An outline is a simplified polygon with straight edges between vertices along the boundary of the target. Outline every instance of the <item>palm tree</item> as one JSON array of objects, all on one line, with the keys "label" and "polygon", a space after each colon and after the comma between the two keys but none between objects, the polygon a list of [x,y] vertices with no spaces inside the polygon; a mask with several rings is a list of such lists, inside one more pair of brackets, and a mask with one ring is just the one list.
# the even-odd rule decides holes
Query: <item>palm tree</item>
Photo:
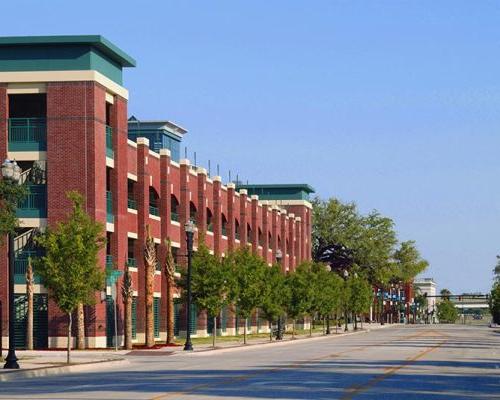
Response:
[{"label": "palm tree", "polygon": [[167,337],[166,344],[174,344],[174,306],[173,295],[175,272],[175,261],[172,253],[171,242],[169,238],[165,240],[166,254],[164,266],[163,270],[166,278],[166,290],[167,312]]},{"label": "palm tree", "polygon": [[440,291],[440,295],[441,295],[443,300],[449,300],[449,298],[452,294],[451,291],[445,288]]},{"label": "palm tree", "polygon": [[125,325],[124,340],[125,349],[132,350],[132,313],[133,291],[131,275],[129,270],[129,266],[127,263],[125,270],[122,287],[122,297],[124,305],[125,311],[125,316],[124,321]]},{"label": "palm tree", "polygon": [[151,236],[149,224],[146,228],[146,242],[144,252],[145,276],[145,293],[146,297],[145,302],[146,308],[145,312],[146,320],[145,332],[146,340],[146,347],[154,347],[154,316],[153,312],[154,290],[154,277],[157,261],[155,245],[153,237]]},{"label": "palm tree", "polygon": [[27,313],[26,336],[26,348],[29,350],[33,350],[33,322],[34,306],[33,302],[34,298],[34,285],[33,270],[32,266],[31,257],[28,257],[28,264],[26,274],[26,282],[27,304]]}]

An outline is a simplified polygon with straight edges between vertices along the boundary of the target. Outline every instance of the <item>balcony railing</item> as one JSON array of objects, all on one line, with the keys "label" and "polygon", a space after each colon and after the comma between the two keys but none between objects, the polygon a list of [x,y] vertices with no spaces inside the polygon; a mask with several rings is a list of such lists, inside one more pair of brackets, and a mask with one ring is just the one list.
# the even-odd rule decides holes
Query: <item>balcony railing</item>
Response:
[{"label": "balcony railing", "polygon": [[27,194],[25,198],[21,201],[17,209],[17,213],[16,213],[19,218],[47,218],[47,185],[42,185],[28,184],[26,186],[27,190]]},{"label": "balcony railing", "polygon": [[111,127],[106,125],[105,129],[106,133],[106,156],[110,158],[114,158],[113,143],[113,131]]},{"label": "balcony railing", "polygon": [[171,214],[171,221],[179,222],[179,214],[176,212],[172,211]]},{"label": "balcony railing", "polygon": [[135,199],[128,198],[127,205],[129,209],[132,209],[137,210],[137,203]]},{"label": "balcony railing", "polygon": [[221,233],[223,236],[227,236],[227,226],[226,224],[222,224],[221,229]]},{"label": "balcony railing", "polygon": [[113,204],[112,196],[112,192],[108,191],[106,193],[106,204],[107,218],[107,222],[110,223],[114,223]]},{"label": "balcony railing", "polygon": [[127,261],[127,265],[130,267],[137,267],[137,262],[135,258],[128,258]]},{"label": "balcony railing", "polygon": [[160,216],[159,209],[157,206],[151,205],[149,207],[149,214],[152,215],[156,216]]},{"label": "balcony railing", "polygon": [[207,230],[208,232],[212,232],[213,234],[213,224],[212,222],[208,222],[207,225]]},{"label": "balcony railing", "polygon": [[107,253],[106,258],[106,269],[112,269],[114,265],[114,260],[112,255],[108,255]]},{"label": "balcony railing", "polygon": [[[16,284],[26,284],[26,274],[28,267],[29,261],[29,257],[35,258],[34,257],[40,256],[39,252],[35,250],[25,250],[15,255],[14,264],[14,280]],[[38,285],[41,281],[39,276],[34,274],[34,282]]]},{"label": "balcony railing", "polygon": [[9,142],[8,149],[11,151],[45,151],[47,142],[46,135],[46,118],[9,118],[8,123],[8,130]]}]

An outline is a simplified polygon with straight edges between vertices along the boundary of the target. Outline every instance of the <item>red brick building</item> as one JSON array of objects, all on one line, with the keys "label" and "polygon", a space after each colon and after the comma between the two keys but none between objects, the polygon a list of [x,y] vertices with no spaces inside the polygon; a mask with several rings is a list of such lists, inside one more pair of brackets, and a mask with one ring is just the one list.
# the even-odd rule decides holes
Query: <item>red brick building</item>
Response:
[{"label": "red brick building", "polygon": [[[179,143],[186,131],[172,122],[128,120],[127,100],[129,95],[122,82],[123,68],[136,66],[133,59],[101,36],[59,36],[55,37],[0,37],[0,157],[17,160],[23,171],[23,179],[29,186],[29,195],[18,211],[21,225],[15,242],[16,341],[21,348],[24,344],[25,274],[28,256],[38,253],[31,240],[35,229],[43,229],[65,218],[70,208],[65,192],[76,189],[85,196],[87,212],[106,226],[107,246],[100,256],[102,268],[124,269],[127,262],[131,266],[135,296],[133,306],[133,336],[138,343],[144,342],[145,286],[143,255],[146,227],[150,227],[161,259],[165,256],[164,241],[169,237],[177,255],[186,254],[184,223],[190,219],[196,221],[195,249],[198,235],[203,234],[210,249],[221,256],[238,247],[246,246],[270,263],[275,262],[277,253],[282,252],[281,264],[284,272],[293,270],[300,261],[311,259],[311,206],[307,195],[313,191],[308,185],[252,185],[236,187],[234,183],[223,183],[220,176],[210,176],[204,168],[192,166],[187,159],[179,159]],[[35,299],[35,347],[64,347],[66,318],[50,300],[42,283],[36,280]],[[85,309],[87,346],[92,347],[112,346],[114,331],[114,309],[109,285],[94,305]],[[8,334],[8,267],[7,250],[5,246],[0,249],[0,280],[1,330],[5,347]],[[155,335],[158,340],[165,340],[166,325],[165,278],[158,270],[155,279]],[[224,310],[220,323],[222,334],[233,334],[239,324],[231,310]],[[205,335],[211,330],[203,311],[197,310],[194,319],[194,334]],[[118,294],[118,334],[121,342],[123,308]],[[176,333],[182,334],[181,305],[176,304]],[[254,318],[251,329],[261,329],[259,318]],[[178,256],[178,263],[183,264],[183,257]]]}]

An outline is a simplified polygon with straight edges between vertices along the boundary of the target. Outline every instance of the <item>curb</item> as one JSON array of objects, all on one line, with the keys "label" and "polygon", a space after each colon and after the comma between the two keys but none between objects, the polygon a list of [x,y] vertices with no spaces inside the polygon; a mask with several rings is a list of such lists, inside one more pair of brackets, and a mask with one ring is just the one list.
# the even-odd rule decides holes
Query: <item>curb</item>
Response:
[{"label": "curb", "polygon": [[[260,343],[243,345],[231,346],[223,348],[217,348],[215,349],[209,348],[188,353],[178,352],[172,356],[180,355],[191,356],[209,356],[209,355],[225,353],[235,351],[241,351],[262,348],[273,345],[274,346],[283,346],[305,341],[313,341],[340,338],[353,335],[365,334],[372,331],[372,329],[363,329],[365,330],[355,332],[335,334],[331,335],[325,335],[313,337],[306,337],[294,339],[289,339],[285,341],[277,341]],[[373,331],[386,328],[384,327],[379,327]]]},{"label": "curb", "polygon": [[43,367],[25,370],[15,370],[11,372],[5,372],[0,375],[0,382],[6,382],[26,378],[32,378],[52,376],[77,372],[84,372],[90,370],[95,371],[96,368],[103,367],[101,368],[109,367],[112,362],[112,367],[129,364],[128,360],[120,358],[121,359],[113,359],[91,362],[61,366]]}]

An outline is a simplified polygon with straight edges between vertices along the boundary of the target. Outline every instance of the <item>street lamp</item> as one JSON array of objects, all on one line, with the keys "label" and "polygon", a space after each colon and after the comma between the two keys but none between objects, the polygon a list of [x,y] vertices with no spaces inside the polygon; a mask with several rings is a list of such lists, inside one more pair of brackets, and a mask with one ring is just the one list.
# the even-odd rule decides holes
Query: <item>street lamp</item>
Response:
[{"label": "street lamp", "polygon": [[186,341],[184,347],[184,351],[192,351],[193,347],[191,341],[191,303],[192,299],[191,292],[191,283],[192,263],[193,241],[195,229],[195,225],[192,221],[188,221],[185,225],[185,227],[188,256],[187,286],[187,301],[186,324]]},{"label": "street lamp", "polygon": [[[276,340],[281,340],[283,339],[282,326],[282,317],[283,316],[279,315],[278,319]],[[283,253],[282,253],[281,249],[277,249],[275,254],[276,260],[277,263],[280,264],[283,257]]]},{"label": "street lamp", "polygon": [[[344,312],[345,326],[345,332],[349,331],[348,330],[347,310],[346,308]],[[349,273],[346,268],[343,272],[343,278],[346,283],[349,275]]]},{"label": "street lamp", "polygon": [[[8,232],[8,248],[9,270],[9,346],[8,353],[4,367],[6,369],[19,369],[18,359],[15,353],[15,329],[14,320],[15,316],[14,291],[14,236],[12,232]],[[2,178],[12,184],[19,184],[21,173],[21,169],[16,162],[6,159],[2,165],[1,169],[2,173]]]}]

